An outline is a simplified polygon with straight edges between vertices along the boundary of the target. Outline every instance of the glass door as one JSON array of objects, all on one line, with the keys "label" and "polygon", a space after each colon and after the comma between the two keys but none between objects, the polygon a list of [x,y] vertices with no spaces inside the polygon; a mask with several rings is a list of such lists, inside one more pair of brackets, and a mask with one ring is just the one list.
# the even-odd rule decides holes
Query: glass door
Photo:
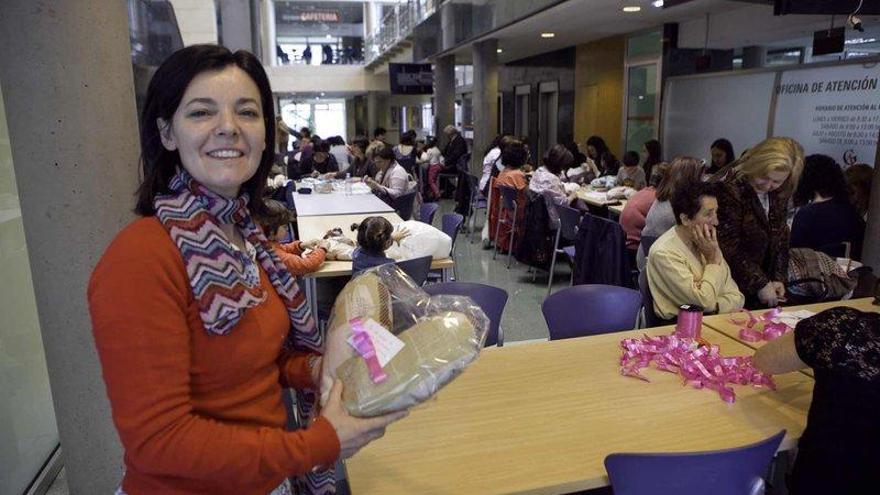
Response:
[{"label": "glass door", "polygon": [[659,79],[658,62],[628,66],[626,75],[627,83],[626,104],[625,136],[624,150],[640,152],[644,143],[649,140],[656,138],[659,122]]}]

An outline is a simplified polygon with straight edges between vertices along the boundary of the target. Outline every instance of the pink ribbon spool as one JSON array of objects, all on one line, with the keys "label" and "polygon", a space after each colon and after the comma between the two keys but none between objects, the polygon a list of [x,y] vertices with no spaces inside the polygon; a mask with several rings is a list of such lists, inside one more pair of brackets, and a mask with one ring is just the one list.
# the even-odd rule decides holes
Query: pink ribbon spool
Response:
[{"label": "pink ribbon spool", "polygon": [[701,332],[703,309],[701,306],[688,304],[680,306],[675,331],[675,335],[681,338],[686,338],[697,339],[701,337]]},{"label": "pink ribbon spool", "polygon": [[353,335],[351,342],[358,354],[365,360],[371,380],[376,384],[384,382],[387,378],[387,375],[382,368],[375,350],[375,347],[369,334],[364,328],[360,318],[354,318],[349,321]]}]

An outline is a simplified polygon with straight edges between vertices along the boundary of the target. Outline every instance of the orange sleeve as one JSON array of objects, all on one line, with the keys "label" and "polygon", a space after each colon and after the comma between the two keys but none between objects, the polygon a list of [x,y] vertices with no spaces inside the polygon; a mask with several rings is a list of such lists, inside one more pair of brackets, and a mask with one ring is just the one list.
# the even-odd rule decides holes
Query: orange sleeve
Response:
[{"label": "orange sleeve", "polygon": [[303,257],[299,241],[288,244],[274,244],[276,252],[282,262],[292,274],[299,276],[314,272],[324,263],[326,256],[326,251],[322,248],[317,248],[307,255]]},{"label": "orange sleeve", "polygon": [[88,297],[94,336],[112,409],[113,418],[130,464],[143,473],[163,476],[237,481],[250,478],[277,478],[309,472],[315,466],[332,464],[339,455],[340,445],[334,429],[326,419],[320,418],[308,429],[289,432],[279,428],[240,426],[209,418],[193,410],[190,391],[190,329],[187,323],[186,310],[191,294],[180,254],[156,220],[147,219],[137,222],[119,235],[101,259],[90,280]]},{"label": "orange sleeve", "polygon": [[319,384],[314,383],[311,376],[311,368],[309,364],[310,358],[316,355],[308,352],[298,351],[282,351],[282,355],[279,358],[278,363],[280,371],[281,383],[282,387],[301,389],[308,388],[317,390]]}]

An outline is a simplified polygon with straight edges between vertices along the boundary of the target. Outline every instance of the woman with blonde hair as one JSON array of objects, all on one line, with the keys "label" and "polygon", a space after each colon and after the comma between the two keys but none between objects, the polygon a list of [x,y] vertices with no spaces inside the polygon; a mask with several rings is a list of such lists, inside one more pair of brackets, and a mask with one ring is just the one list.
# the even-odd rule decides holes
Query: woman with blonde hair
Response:
[{"label": "woman with blonde hair", "polygon": [[721,184],[718,193],[718,240],[725,258],[730,265],[733,277],[745,297],[747,307],[772,307],[785,300],[785,283],[787,272],[789,244],[789,231],[787,225],[788,201],[794,191],[803,168],[804,154],[802,146],[791,138],[774,137],[766,139],[750,149],[737,160],[710,179]]}]

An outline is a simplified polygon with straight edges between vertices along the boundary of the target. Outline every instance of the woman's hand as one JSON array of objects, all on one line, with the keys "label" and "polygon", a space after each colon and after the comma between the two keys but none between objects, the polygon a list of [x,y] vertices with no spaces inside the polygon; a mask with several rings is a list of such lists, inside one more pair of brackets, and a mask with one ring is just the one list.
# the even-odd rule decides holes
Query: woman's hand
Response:
[{"label": "woman's hand", "polygon": [[364,183],[365,183],[372,189],[376,189],[379,185],[376,181],[369,177],[365,177],[364,179]]},{"label": "woman's hand", "polygon": [[719,244],[718,245],[716,229],[710,225],[705,224],[694,226],[691,231],[694,242],[698,250],[706,259],[709,264],[721,264],[722,256]]},{"label": "woman's hand", "polygon": [[764,304],[768,307],[774,307],[778,305],[779,300],[774,282],[769,282],[761,289],[760,289],[757,295],[760,302]]},{"label": "woman's hand", "polygon": [[346,459],[352,456],[365,446],[372,441],[382,437],[388,425],[408,415],[408,410],[372,418],[357,418],[349,415],[342,405],[342,396],[343,384],[338,378],[334,383],[327,403],[322,412],[322,416],[328,420],[333,427],[339,439],[341,451],[340,458]]},{"label": "woman's hand", "polygon": [[402,229],[392,232],[392,240],[399,245],[400,241],[411,235],[410,231],[405,227],[400,228]]},{"label": "woman's hand", "polygon": [[315,249],[315,247],[320,243],[319,239],[310,239],[312,240],[301,241],[301,247],[304,249]]}]

